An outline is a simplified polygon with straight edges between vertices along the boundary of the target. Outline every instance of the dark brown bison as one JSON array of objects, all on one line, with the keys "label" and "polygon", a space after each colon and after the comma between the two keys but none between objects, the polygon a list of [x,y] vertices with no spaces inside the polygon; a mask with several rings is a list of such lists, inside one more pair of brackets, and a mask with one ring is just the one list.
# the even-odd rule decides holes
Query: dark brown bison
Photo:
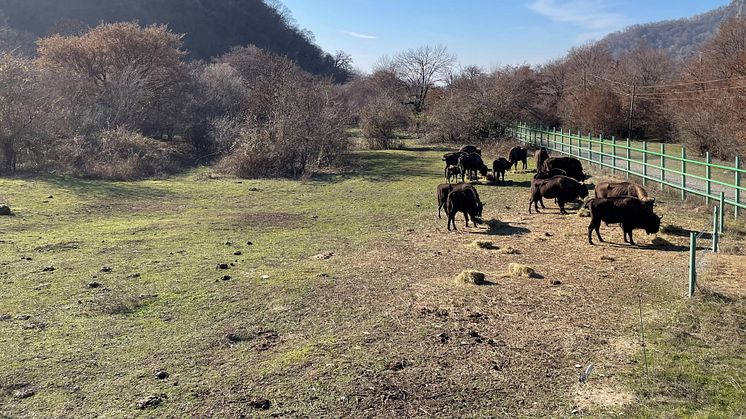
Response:
[{"label": "dark brown bison", "polygon": [[475,153],[480,155],[480,157],[482,153],[481,149],[473,145],[467,145],[460,148],[459,152],[468,154]]},{"label": "dark brown bison", "polygon": [[628,197],[621,197],[619,198],[595,198],[588,201],[584,206],[589,209],[591,216],[591,222],[588,228],[588,242],[593,245],[592,236],[592,232],[595,231],[599,241],[603,242],[600,232],[600,227],[602,222],[609,224],[621,224],[624,235],[624,242],[635,246],[633,238],[633,230],[638,229],[644,229],[647,234],[656,234],[659,230],[662,217],[657,216],[650,207],[638,198]]},{"label": "dark brown bison", "polygon": [[452,166],[458,166],[459,158],[466,153],[457,152],[452,153],[445,153],[442,159],[445,163],[444,175],[447,181],[448,178],[448,168]]},{"label": "dark brown bison", "polygon": [[544,161],[546,161],[549,157],[548,151],[545,147],[541,147],[540,149],[535,152],[535,156],[536,168],[537,172],[541,172],[543,167]]},{"label": "dark brown bison", "polygon": [[441,210],[446,207],[447,199],[448,195],[453,191],[459,191],[464,190],[469,188],[474,189],[478,198],[478,194],[474,186],[469,183],[460,182],[455,184],[451,184],[447,183],[438,185],[436,189],[436,195],[438,203],[438,218],[441,219]]},{"label": "dark brown bison", "polygon": [[[553,169],[548,172],[540,172],[534,175],[532,182],[532,188],[534,188],[534,185],[540,184],[544,180],[549,179],[556,176],[566,176],[566,171],[559,169]],[[543,198],[539,198],[538,204],[544,209],[546,208],[543,202]]]},{"label": "dark brown bison", "polygon": [[639,185],[629,182],[607,183],[599,183],[595,188],[595,198],[602,198],[625,197],[634,197],[640,199],[645,204],[652,208],[655,203],[655,198],[650,198],[646,189]]},{"label": "dark brown bison", "polygon": [[502,177],[502,181],[505,181],[505,172],[510,170],[511,166],[510,162],[504,158],[499,158],[493,162],[493,175],[496,182],[500,181],[500,177]]},{"label": "dark brown bison", "polygon": [[446,179],[448,183],[451,183],[452,181],[456,181],[461,173],[460,168],[457,166],[451,166],[446,169]]},{"label": "dark brown bison", "polygon": [[532,181],[531,192],[531,197],[529,205],[529,213],[531,213],[531,206],[533,205],[537,213],[539,213],[538,204],[542,202],[542,198],[555,198],[562,214],[567,214],[564,207],[565,203],[573,201],[579,198],[584,198],[588,196],[588,190],[583,184],[567,176],[555,176],[548,179],[537,178]]},{"label": "dark brown bison", "polygon": [[523,170],[527,170],[527,160],[528,152],[525,148],[521,147],[514,147],[510,150],[508,159],[511,164],[511,169],[514,165],[516,170],[518,170],[518,163],[522,162],[523,166]]},{"label": "dark brown bison", "polygon": [[484,163],[480,155],[474,153],[466,155],[462,155],[459,159],[458,166],[461,171],[461,178],[463,183],[466,174],[469,174],[470,179],[476,176],[476,180],[479,180],[477,173],[481,174],[483,176],[487,176],[488,171],[488,167]]},{"label": "dark brown bison", "polygon": [[472,187],[461,190],[453,190],[447,197],[446,209],[448,216],[448,230],[451,231],[451,224],[456,230],[455,219],[456,214],[460,212],[464,214],[466,222],[466,227],[470,226],[468,225],[470,216],[475,225],[483,223],[481,219],[484,206],[480,200],[476,190]]},{"label": "dark brown bison", "polygon": [[570,177],[580,182],[586,181],[586,176],[583,172],[583,168],[581,163],[578,159],[571,157],[551,157],[544,161],[541,171],[549,171],[553,169],[560,169],[565,171],[568,177]]}]

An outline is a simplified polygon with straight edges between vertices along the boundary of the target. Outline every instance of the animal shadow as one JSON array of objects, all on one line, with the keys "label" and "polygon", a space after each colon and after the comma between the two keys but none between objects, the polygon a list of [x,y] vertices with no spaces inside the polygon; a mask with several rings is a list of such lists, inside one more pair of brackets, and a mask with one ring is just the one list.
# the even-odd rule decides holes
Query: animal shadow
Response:
[{"label": "animal shadow", "polygon": [[480,231],[474,234],[478,234],[494,236],[504,236],[523,235],[531,232],[532,231],[524,227],[514,226],[494,219],[486,222],[488,228]]}]

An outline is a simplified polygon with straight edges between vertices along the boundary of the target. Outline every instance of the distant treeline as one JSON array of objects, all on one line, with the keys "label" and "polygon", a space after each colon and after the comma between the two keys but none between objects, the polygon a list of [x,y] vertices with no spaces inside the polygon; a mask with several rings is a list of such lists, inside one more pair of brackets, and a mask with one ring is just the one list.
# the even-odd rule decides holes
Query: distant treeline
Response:
[{"label": "distant treeline", "polygon": [[253,45],[295,61],[303,70],[316,75],[333,76],[337,82],[344,82],[350,75],[346,57],[327,53],[315,44],[312,34],[298,27],[280,3],[270,3],[260,0],[0,0],[0,11],[6,16],[8,25],[15,30],[43,37],[54,34],[71,35],[79,34],[86,27],[94,27],[102,23],[137,21],[144,26],[155,24],[167,24],[174,33],[185,33],[184,46],[192,59],[209,59],[226,53],[234,46]]}]

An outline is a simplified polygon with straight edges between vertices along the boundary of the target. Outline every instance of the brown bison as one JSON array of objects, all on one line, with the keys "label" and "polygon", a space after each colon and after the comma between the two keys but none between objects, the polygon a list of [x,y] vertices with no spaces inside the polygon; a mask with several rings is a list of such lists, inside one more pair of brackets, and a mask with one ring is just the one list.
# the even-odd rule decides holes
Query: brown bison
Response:
[{"label": "brown bison", "polygon": [[461,173],[460,168],[457,166],[451,166],[446,169],[446,179],[448,183],[455,182],[458,178]]},{"label": "brown bison", "polygon": [[496,182],[500,181],[500,177],[502,177],[502,181],[505,181],[505,175],[506,171],[510,170],[511,166],[510,162],[504,158],[499,158],[493,162],[493,175]]},{"label": "brown bison", "polygon": [[660,228],[660,222],[662,218],[656,215],[651,208],[638,198],[628,197],[618,197],[616,198],[595,198],[588,201],[584,206],[589,209],[591,216],[591,222],[588,228],[588,242],[593,245],[592,236],[594,229],[598,238],[602,242],[604,241],[600,234],[600,227],[602,222],[609,224],[620,224],[624,233],[624,242],[635,246],[633,238],[633,230],[638,229],[643,229],[649,234],[654,234],[658,232]]},{"label": "brown bison", "polygon": [[480,200],[477,191],[472,187],[466,187],[460,190],[453,190],[447,197],[446,209],[448,217],[448,230],[451,231],[451,224],[456,230],[455,217],[458,212],[462,212],[465,217],[467,228],[469,225],[469,216],[475,225],[483,223],[481,219],[484,206]]},{"label": "brown bison", "polygon": [[[566,171],[559,169],[553,169],[548,172],[540,172],[534,175],[532,182],[532,189],[536,184],[540,184],[544,180],[549,179],[556,176],[566,176]],[[538,203],[543,209],[547,209],[546,208],[541,197],[538,202]],[[556,204],[556,198],[555,201]]]},{"label": "brown bison", "polygon": [[553,169],[560,169],[565,171],[568,177],[570,177],[580,182],[586,181],[586,176],[583,172],[583,168],[581,163],[578,159],[571,157],[551,157],[544,161],[541,171],[547,172]]},{"label": "brown bison", "polygon": [[547,150],[545,147],[541,147],[540,149],[535,152],[535,156],[536,168],[537,172],[538,172],[542,171],[543,165],[545,160],[546,161],[549,157],[549,155]]},{"label": "brown bison", "polygon": [[552,198],[556,199],[562,215],[567,214],[564,207],[565,203],[573,201],[579,198],[584,198],[588,196],[588,190],[583,184],[570,177],[560,175],[545,179],[540,178],[532,180],[531,193],[531,197],[529,205],[529,213],[531,213],[532,204],[537,213],[539,213],[538,204],[545,198]]},{"label": "brown bison", "polygon": [[467,145],[460,148],[459,152],[468,154],[475,153],[480,155],[480,157],[482,153],[481,149],[473,145]]},{"label": "brown bison", "polygon": [[477,173],[481,174],[483,176],[487,176],[488,168],[484,163],[480,155],[476,153],[472,153],[470,154],[461,156],[458,161],[458,166],[461,172],[461,178],[463,183],[466,174],[469,174],[470,179],[476,176],[476,179],[479,180]]},{"label": "brown bison", "polygon": [[655,198],[650,198],[646,189],[639,185],[629,182],[625,182],[611,183],[607,182],[598,184],[595,188],[595,198],[602,198],[625,197],[634,197],[640,199],[645,204],[652,208],[655,203]]},{"label": "brown bison", "polygon": [[[446,206],[448,195],[453,191],[459,191],[471,188],[472,189],[476,190],[473,185],[464,182],[460,182],[455,184],[441,184],[437,186],[436,191],[436,195],[438,203],[438,218],[441,219],[441,210]],[[477,195],[478,198],[478,192]]]},{"label": "brown bison", "polygon": [[518,170],[518,163],[522,162],[523,166],[523,170],[527,170],[527,162],[528,152],[525,148],[521,147],[513,147],[509,152],[509,156],[508,160],[509,160],[511,164],[511,169],[514,165],[516,170]]},{"label": "brown bison", "polygon": [[457,152],[452,153],[445,153],[442,159],[445,163],[444,175],[447,181],[448,178],[448,168],[452,166],[458,166],[459,158],[466,153]]}]

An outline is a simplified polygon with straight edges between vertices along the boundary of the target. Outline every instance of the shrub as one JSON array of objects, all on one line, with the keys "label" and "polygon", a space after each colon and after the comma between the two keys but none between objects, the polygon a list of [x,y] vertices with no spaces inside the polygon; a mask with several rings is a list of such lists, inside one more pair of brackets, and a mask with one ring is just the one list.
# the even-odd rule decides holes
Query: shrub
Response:
[{"label": "shrub", "polygon": [[121,128],[106,130],[99,136],[87,138],[83,137],[76,137],[60,145],[59,164],[65,169],[82,176],[113,180],[130,180],[164,175],[176,171],[184,162],[184,150],[180,150],[174,145],[164,142],[147,138],[138,133]]},{"label": "shrub", "polygon": [[406,126],[407,120],[405,107],[392,98],[386,95],[380,94],[375,97],[362,109],[361,114],[360,123],[363,135],[367,139],[369,148],[374,149],[385,149],[392,148],[396,139],[395,134],[395,130]]}]

